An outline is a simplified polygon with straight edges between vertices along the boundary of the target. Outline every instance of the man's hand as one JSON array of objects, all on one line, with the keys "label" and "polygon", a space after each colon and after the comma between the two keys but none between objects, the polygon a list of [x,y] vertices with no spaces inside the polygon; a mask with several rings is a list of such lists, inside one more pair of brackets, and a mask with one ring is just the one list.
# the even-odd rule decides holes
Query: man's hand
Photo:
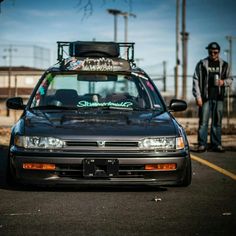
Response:
[{"label": "man's hand", "polygon": [[224,80],[219,79],[218,81],[217,79],[217,85],[215,86],[220,86],[218,87],[224,86]]},{"label": "man's hand", "polygon": [[218,86],[223,86],[224,84],[224,80],[218,80]]},{"label": "man's hand", "polygon": [[202,107],[203,104],[202,99],[203,98],[197,98],[196,101],[197,106]]}]

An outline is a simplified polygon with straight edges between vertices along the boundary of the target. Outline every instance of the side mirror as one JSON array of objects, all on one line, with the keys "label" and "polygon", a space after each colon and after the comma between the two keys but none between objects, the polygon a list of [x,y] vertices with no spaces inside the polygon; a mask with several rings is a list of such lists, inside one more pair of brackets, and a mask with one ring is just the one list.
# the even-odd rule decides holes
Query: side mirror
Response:
[{"label": "side mirror", "polygon": [[170,102],[170,103],[169,107],[168,107],[170,111],[175,111],[173,112],[179,111],[183,111],[187,109],[187,103],[183,100],[176,99],[172,99]]},{"label": "side mirror", "polygon": [[10,109],[22,110],[25,109],[26,106],[23,104],[23,99],[20,97],[15,97],[13,98],[9,98],[6,103],[7,107]]}]

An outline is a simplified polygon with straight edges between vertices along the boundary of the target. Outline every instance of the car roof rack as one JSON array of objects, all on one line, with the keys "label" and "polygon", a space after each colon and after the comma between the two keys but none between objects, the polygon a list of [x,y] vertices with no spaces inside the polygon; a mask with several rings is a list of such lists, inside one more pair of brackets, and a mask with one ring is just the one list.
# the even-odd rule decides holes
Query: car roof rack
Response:
[{"label": "car roof rack", "polygon": [[[71,56],[69,54],[70,46],[70,45],[77,42],[59,41],[57,43],[57,58],[58,62],[62,65],[63,64],[65,59]],[[118,45],[119,49],[123,48],[125,56],[121,57],[117,57],[127,60],[130,64],[134,65],[134,44],[136,43],[130,42],[127,43],[123,42],[112,42],[114,44]],[[111,42],[104,42],[91,41],[93,42],[87,41],[80,41],[83,43],[92,43],[90,44],[102,43],[106,44]],[[103,56],[101,57],[105,57],[107,56]],[[87,55],[86,57],[88,57]]]}]

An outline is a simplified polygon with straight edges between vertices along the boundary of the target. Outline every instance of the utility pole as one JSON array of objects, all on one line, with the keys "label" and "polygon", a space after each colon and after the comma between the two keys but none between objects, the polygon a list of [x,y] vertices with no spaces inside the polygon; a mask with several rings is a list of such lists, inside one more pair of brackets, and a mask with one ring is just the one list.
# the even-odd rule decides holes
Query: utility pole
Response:
[{"label": "utility pole", "polygon": [[228,40],[229,44],[229,48],[227,52],[228,52],[229,63],[231,68],[231,72],[232,72],[232,68],[233,64],[232,59],[233,50],[233,46],[232,43],[235,38],[236,40],[236,37],[232,36],[226,36],[226,40]]},{"label": "utility pole", "polygon": [[[236,39],[236,37],[232,36],[226,36],[226,40],[228,40],[229,44],[229,49],[225,51],[227,51],[227,59],[230,65],[230,73],[232,76],[232,70],[233,72],[232,68],[233,64],[232,57],[233,51],[233,47],[232,43],[233,39]],[[230,123],[230,95],[231,89],[229,86],[227,89],[227,127],[229,127]]]},{"label": "utility pole", "polygon": [[[11,82],[12,66],[12,53],[13,51],[17,51],[17,49],[13,48],[12,45],[9,45],[9,48],[5,48],[4,51],[8,52],[9,63],[8,74],[8,98],[12,97],[11,96]],[[7,107],[7,116],[10,116],[10,111]]]},{"label": "utility pole", "polygon": [[186,0],[183,0],[182,3],[182,33],[181,31],[182,39],[182,73],[183,77],[182,88],[182,99],[185,100],[186,100],[187,94],[186,95],[187,89],[187,43],[189,34],[186,31]]},{"label": "utility pole", "polygon": [[175,98],[178,98],[178,84],[179,64],[180,64],[179,57],[179,0],[176,0],[176,62],[174,74],[175,76]]},{"label": "utility pole", "polygon": [[114,42],[117,42],[117,17],[120,13],[121,15],[121,11],[116,9],[107,9],[108,13],[113,15],[114,17]]},{"label": "utility pole", "polygon": [[163,91],[166,92],[166,61],[163,61]]},{"label": "utility pole", "polygon": [[7,56],[3,55],[5,56],[2,56],[2,57],[5,61],[4,65],[7,66]]},{"label": "utility pole", "polygon": [[224,52],[227,58],[227,62],[231,61],[230,60],[229,55],[229,50],[227,49],[225,50],[224,51]]}]

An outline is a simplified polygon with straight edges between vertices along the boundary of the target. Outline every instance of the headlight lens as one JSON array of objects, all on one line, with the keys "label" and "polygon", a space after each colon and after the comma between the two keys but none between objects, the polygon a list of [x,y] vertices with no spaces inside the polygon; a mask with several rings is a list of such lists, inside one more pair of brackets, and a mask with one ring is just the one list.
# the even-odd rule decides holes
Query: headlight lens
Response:
[{"label": "headlight lens", "polygon": [[179,150],[184,148],[184,142],[182,137],[159,137],[157,138],[146,138],[142,140],[139,144],[139,147],[143,149],[160,150]]},{"label": "headlight lens", "polygon": [[62,148],[64,145],[64,141],[61,140],[57,138],[49,137],[30,136],[16,136],[14,140],[14,144],[17,146],[32,149],[36,148],[37,149],[55,149]]}]

